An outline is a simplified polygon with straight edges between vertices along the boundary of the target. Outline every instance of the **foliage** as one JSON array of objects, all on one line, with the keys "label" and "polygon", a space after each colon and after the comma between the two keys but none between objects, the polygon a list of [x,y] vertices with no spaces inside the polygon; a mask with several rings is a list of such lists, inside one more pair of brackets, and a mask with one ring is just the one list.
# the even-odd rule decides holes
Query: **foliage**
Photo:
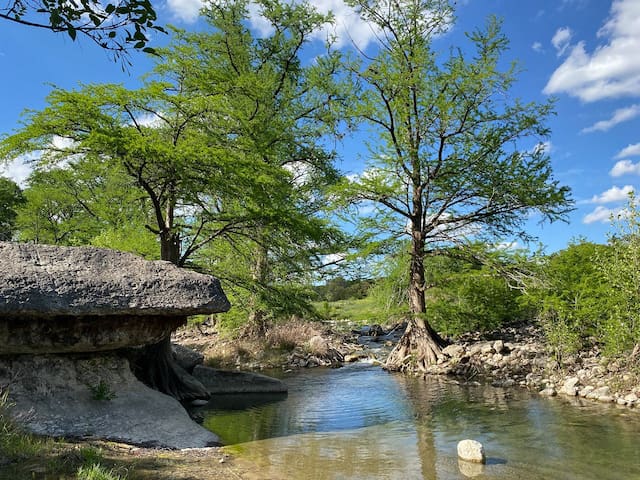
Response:
[{"label": "foliage", "polygon": [[15,228],[17,214],[16,209],[26,201],[19,186],[10,179],[0,176],[0,241],[8,241],[13,239]]},{"label": "foliage", "polygon": [[[77,159],[62,167],[48,167],[44,165],[35,169],[28,178],[28,185],[24,192],[25,201],[18,210],[18,217],[16,222],[20,240],[51,244],[78,245],[93,243],[93,239],[115,229],[127,230],[137,223],[144,223],[145,210],[141,201],[142,194],[127,178],[119,168],[82,159]],[[110,246],[105,238],[99,246]]]},{"label": "foliage", "polygon": [[640,210],[637,197],[632,193],[627,204],[627,208],[612,217],[612,231],[609,236],[609,251],[607,256],[599,255],[596,258],[599,269],[608,286],[606,298],[608,314],[600,326],[600,334],[608,351],[612,353],[621,353],[632,348],[640,343]]},{"label": "foliage", "polygon": [[548,344],[560,358],[565,353],[572,353],[589,344],[592,338],[600,334],[601,327],[610,313],[610,287],[599,264],[608,262],[610,248],[580,239],[571,244],[565,249],[545,257],[540,267],[542,280],[538,286],[527,290],[527,295],[522,299],[524,305],[536,310],[536,315],[545,332]]},{"label": "foliage", "polygon": [[427,260],[426,267],[428,271],[427,277],[430,284],[435,286],[427,291],[427,313],[429,320],[438,331],[450,335],[455,335],[472,331],[488,331],[496,329],[506,324],[521,320],[522,310],[517,302],[521,292],[510,287],[506,279],[490,267],[446,257],[438,257]]},{"label": "foliage", "polygon": [[553,176],[549,157],[541,146],[533,148],[535,142],[540,142],[550,133],[546,123],[553,111],[552,103],[524,102],[508,94],[518,75],[515,65],[502,69],[502,56],[509,46],[498,19],[490,18],[485,27],[467,34],[471,46],[451,50],[446,57],[435,51],[432,44],[436,37],[451,27],[453,12],[449,2],[442,0],[406,0],[391,3],[363,0],[351,0],[351,4],[380,32],[378,53],[373,58],[363,55],[349,66],[358,100],[349,111],[351,118],[366,122],[378,141],[371,143],[368,170],[356,179],[344,181],[338,193],[346,203],[373,206],[373,213],[360,219],[358,224],[383,246],[401,239],[409,239],[411,243],[407,266],[409,273],[408,293],[409,307],[414,316],[405,338],[389,358],[387,366],[393,369],[395,361],[402,362],[414,345],[413,338],[422,338],[417,364],[422,368],[438,359],[443,342],[425,321],[425,257],[454,247],[466,248],[472,240],[493,243],[498,239],[516,235],[528,239],[524,226],[530,213],[537,212],[545,219],[553,221],[564,217],[570,203],[568,188],[560,186]]},{"label": "foliage", "polygon": [[78,34],[90,39],[101,47],[114,53],[114,58],[124,59],[128,49],[135,49],[154,54],[155,50],[148,46],[150,32],[165,32],[164,28],[156,24],[157,16],[150,0],[127,0],[106,4],[93,0],[82,0],[71,2],[60,0],[11,0],[0,8],[0,18],[27,26],[47,29],[54,32],[65,32],[72,40],[76,40]]},{"label": "foliage", "polygon": [[334,325],[338,328],[347,327],[351,328],[353,324],[360,325],[383,324],[387,324],[396,320],[401,321],[402,317],[397,315],[393,312],[385,311],[375,297],[370,295],[364,298],[356,299],[354,298],[332,302],[323,302],[316,304],[316,308],[320,316],[325,319],[332,320]]},{"label": "foliage", "polygon": [[0,452],[5,456],[12,460],[20,460],[38,455],[49,447],[47,442],[22,432],[13,422],[10,418],[8,410],[10,406],[8,402],[8,391],[3,389],[0,393]]},{"label": "foliage", "polygon": [[97,401],[109,401],[113,399],[117,396],[110,385],[105,381],[101,379],[97,384],[93,385],[87,385],[92,395],[92,398]]},{"label": "foliage", "polygon": [[337,276],[326,281],[324,285],[318,285],[314,287],[315,292],[321,300],[332,302],[349,299],[358,299],[366,297],[366,296],[374,282],[371,280],[355,278],[356,279],[346,279],[341,276]]},{"label": "foliage", "polygon": [[[454,251],[447,254],[432,256],[425,259],[425,273],[426,317],[438,331],[448,335],[455,335],[472,331],[489,331],[511,322],[521,320],[526,311],[519,304],[520,290],[510,284],[511,274],[516,268],[522,269],[523,256],[522,252],[488,248],[488,245],[473,245],[474,255],[456,255]],[[405,317],[409,317],[409,305],[405,287],[409,282],[406,266],[408,249],[401,249],[396,255],[386,257],[384,275],[377,283],[372,293],[384,311]]]}]

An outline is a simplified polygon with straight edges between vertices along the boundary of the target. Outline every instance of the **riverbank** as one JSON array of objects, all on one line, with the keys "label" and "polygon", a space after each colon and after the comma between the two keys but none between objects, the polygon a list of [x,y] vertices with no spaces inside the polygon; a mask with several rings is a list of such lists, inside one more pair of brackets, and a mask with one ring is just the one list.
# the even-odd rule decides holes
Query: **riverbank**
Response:
[{"label": "riverbank", "polygon": [[[446,376],[463,385],[491,385],[498,387],[527,389],[544,395],[583,398],[582,402],[606,403],[635,407],[631,412],[640,412],[640,369],[631,359],[607,358],[596,348],[560,359],[550,355],[540,330],[530,325],[517,325],[482,335],[475,333],[465,335],[445,349],[446,357],[427,372],[412,372],[417,376],[431,375]],[[236,478],[248,480],[265,478],[259,466],[227,454],[224,448],[215,448],[175,451],[141,448],[109,442],[69,442],[21,436],[12,439],[14,449],[9,451],[5,440],[0,457],[0,478],[92,478],[78,476],[78,470],[95,464],[110,474],[109,480],[170,480]],[[234,369],[255,370],[276,368],[284,371],[317,367],[336,367],[352,361],[380,363],[402,333],[402,326],[382,327],[377,326],[337,328],[327,324],[296,321],[279,327],[260,338],[225,338],[211,325],[190,326],[179,330],[173,340],[204,353],[204,362],[214,366]]]},{"label": "riverbank", "polygon": [[[640,365],[636,359],[627,357],[607,358],[598,347],[562,357],[554,356],[546,344],[542,331],[536,325],[518,324],[483,334],[475,332],[463,335],[444,349],[445,357],[426,371],[408,372],[415,375],[448,375],[461,382],[481,382],[503,387],[520,387],[547,396],[563,395],[631,407],[640,406]],[[187,327],[178,331],[174,340],[203,353],[207,364],[218,367],[252,370],[334,367],[353,361],[366,361],[383,364],[386,355],[401,336],[403,329],[401,325],[336,328],[329,324],[296,320],[269,330],[262,338],[222,338],[214,326],[204,325]]]}]

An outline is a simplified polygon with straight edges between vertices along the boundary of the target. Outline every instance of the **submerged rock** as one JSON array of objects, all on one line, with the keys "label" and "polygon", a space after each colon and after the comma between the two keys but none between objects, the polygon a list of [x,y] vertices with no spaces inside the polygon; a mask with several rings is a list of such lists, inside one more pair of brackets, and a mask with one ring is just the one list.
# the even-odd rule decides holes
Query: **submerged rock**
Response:
[{"label": "submerged rock", "polygon": [[287,387],[285,383],[277,379],[256,373],[222,370],[215,369],[197,364],[193,371],[193,376],[202,383],[210,394],[245,393],[282,393],[287,392]]},{"label": "submerged rock", "polygon": [[483,445],[479,442],[474,440],[466,439],[459,442],[457,446],[457,452],[459,459],[469,462],[482,464],[485,463],[486,459]]}]

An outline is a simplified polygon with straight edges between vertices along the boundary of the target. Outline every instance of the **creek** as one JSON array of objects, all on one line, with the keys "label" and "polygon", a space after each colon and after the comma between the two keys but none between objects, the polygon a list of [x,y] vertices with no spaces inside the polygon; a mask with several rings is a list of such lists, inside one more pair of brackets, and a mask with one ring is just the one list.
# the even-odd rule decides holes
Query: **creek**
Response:
[{"label": "creek", "polygon": [[[337,369],[312,369],[289,373],[282,378],[289,386],[289,395],[266,395],[219,396],[193,414],[201,419],[205,427],[217,433],[235,456],[256,466],[264,479],[370,480],[375,479],[415,479],[444,480],[474,478],[482,479],[569,480],[640,479],[640,412],[580,399],[545,398],[516,387],[507,389],[478,384],[461,384],[446,378],[417,378],[387,373],[380,368],[360,363]],[[466,438],[475,439],[484,444],[488,464],[482,466],[457,461],[456,442]]]}]

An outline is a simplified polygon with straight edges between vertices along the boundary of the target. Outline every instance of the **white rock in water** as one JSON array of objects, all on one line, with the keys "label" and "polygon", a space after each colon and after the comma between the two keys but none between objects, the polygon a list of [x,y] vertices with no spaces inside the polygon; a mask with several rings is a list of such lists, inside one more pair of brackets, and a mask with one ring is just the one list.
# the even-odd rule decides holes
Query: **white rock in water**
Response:
[{"label": "white rock in water", "polygon": [[483,445],[479,442],[472,440],[467,439],[459,442],[457,448],[458,457],[462,460],[475,463],[485,463],[486,460]]}]

